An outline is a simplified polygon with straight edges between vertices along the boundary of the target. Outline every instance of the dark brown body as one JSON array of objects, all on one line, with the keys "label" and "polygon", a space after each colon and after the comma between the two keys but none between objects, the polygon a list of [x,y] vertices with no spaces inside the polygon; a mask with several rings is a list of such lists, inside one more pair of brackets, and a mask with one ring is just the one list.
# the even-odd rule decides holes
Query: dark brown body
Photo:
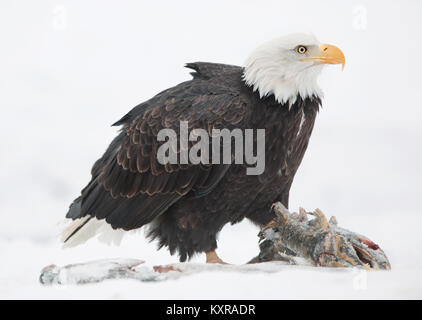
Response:
[{"label": "dark brown body", "polygon": [[[242,80],[243,69],[239,67],[205,63],[194,63],[187,66],[195,70],[194,79],[167,90],[148,101],[136,107],[116,124],[123,125],[122,132],[112,143],[102,158],[97,161],[92,170],[93,178],[72,205],[66,217],[74,219],[89,215],[104,219],[115,228],[134,229],[149,223],[149,235],[159,240],[160,246],[168,246],[172,254],[177,251],[182,262],[196,253],[210,251],[216,248],[216,236],[225,224],[239,222],[245,217],[259,225],[267,224],[273,217],[269,206],[278,200],[288,207],[289,191],[294,177],[308,144],[320,102],[318,97],[297,100],[292,106],[278,104],[272,96],[261,99]],[[265,172],[259,176],[246,175],[246,165],[170,165],[162,166],[156,162],[157,141],[156,134],[160,128],[172,128],[177,131],[180,119],[189,121],[189,128],[203,128],[209,131],[213,128],[265,129]]]}]

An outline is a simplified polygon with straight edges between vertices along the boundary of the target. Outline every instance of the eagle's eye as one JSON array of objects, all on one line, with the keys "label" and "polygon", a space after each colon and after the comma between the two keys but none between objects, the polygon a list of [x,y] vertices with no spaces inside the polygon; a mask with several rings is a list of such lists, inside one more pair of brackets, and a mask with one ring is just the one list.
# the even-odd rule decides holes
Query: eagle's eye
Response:
[{"label": "eagle's eye", "polygon": [[308,50],[307,47],[301,45],[297,47],[296,48],[296,52],[300,54],[305,54],[307,51]]}]

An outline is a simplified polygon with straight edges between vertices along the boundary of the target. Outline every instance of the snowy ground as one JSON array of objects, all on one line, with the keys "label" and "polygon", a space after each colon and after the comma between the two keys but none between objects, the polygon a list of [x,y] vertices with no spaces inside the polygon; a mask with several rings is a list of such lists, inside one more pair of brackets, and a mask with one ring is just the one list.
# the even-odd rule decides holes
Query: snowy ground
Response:
[{"label": "snowy ground", "polygon": [[[161,282],[139,282],[135,280],[108,280],[100,284],[54,286],[44,287],[37,283],[41,268],[50,264],[62,265],[99,259],[119,257],[145,259],[147,267],[177,262],[176,258],[169,256],[166,251],[155,252],[155,243],[147,245],[141,233],[127,236],[120,247],[111,247],[93,240],[83,247],[73,249],[61,250],[58,244],[50,241],[39,241],[17,240],[1,243],[0,248],[0,275],[1,298],[106,299],[272,299],[317,298],[352,299],[383,298],[387,299],[422,298],[422,250],[414,244],[420,243],[419,225],[422,219],[409,224],[411,217],[403,217],[393,223],[394,217],[388,216],[382,221],[370,218],[357,222],[350,218],[344,218],[344,225],[357,229],[376,240],[386,252],[393,267],[392,272],[330,269],[301,266],[262,265],[262,270],[248,271],[241,268],[223,266],[220,270],[207,270],[174,280],[168,280]],[[225,228],[220,237],[220,255],[227,261],[234,264],[241,264],[258,254],[256,228],[246,223],[237,226]],[[199,256],[191,263],[202,263],[205,257]],[[396,230],[407,230],[402,234]],[[364,227],[361,221],[365,220]]]},{"label": "snowy ground", "polygon": [[[422,298],[422,246],[420,201],[422,174],[422,140],[420,75],[422,68],[420,35],[422,1],[243,1],[215,1],[200,4],[196,1],[124,1],[46,1],[42,2],[2,0],[0,6],[0,110],[2,118],[0,146],[0,298],[175,298],[268,299],[293,298]],[[60,231],[56,224],[64,215],[69,204],[88,180],[91,166],[115,134],[117,129],[108,127],[135,105],[163,89],[190,78],[183,63],[198,60],[242,64],[250,50],[261,42],[280,35],[298,31],[312,32],[322,41],[337,45],[344,51],[347,60],[344,72],[334,67],[326,69],[320,81],[325,97],[307,153],[291,190],[291,207],[320,208],[328,215],[335,215],[341,226],[366,235],[379,244],[390,258],[393,271],[360,273],[353,270],[328,270],[303,267],[281,267],[278,273],[258,272],[207,271],[176,280],[156,283],[142,283],[134,281],[110,281],[95,285],[44,287],[38,283],[39,272],[45,266],[53,263],[59,265],[113,257],[145,259],[149,266],[178,262],[165,251],[156,252],[154,243],[148,244],[141,233],[127,236],[120,247],[109,247],[94,240],[79,248],[62,251],[55,236]],[[238,225],[225,227],[220,236],[219,252],[223,259],[239,265],[257,254],[257,229],[245,221]],[[203,263],[204,256],[198,256],[192,263]]]}]

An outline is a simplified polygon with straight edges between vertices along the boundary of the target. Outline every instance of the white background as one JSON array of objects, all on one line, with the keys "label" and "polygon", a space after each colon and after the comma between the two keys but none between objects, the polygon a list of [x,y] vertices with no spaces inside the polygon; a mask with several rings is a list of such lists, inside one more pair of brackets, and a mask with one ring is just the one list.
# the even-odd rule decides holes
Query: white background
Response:
[{"label": "white background", "polygon": [[[420,200],[422,175],[421,80],[421,23],[422,1],[150,1],[2,1],[0,5],[0,104],[1,111],[0,140],[0,298],[316,298],[422,298],[422,249]],[[184,62],[207,61],[241,65],[254,47],[267,40],[291,32],[312,32],[323,42],[338,45],[346,55],[346,67],[342,73],[339,66],[326,67],[320,81],[325,97],[307,153],[291,190],[290,207],[321,208],[328,215],[335,215],[341,226],[363,233],[378,243],[390,256],[393,272],[369,273],[364,288],[354,286],[356,275],[353,271],[331,272],[320,270],[285,269],[276,274],[205,274],[161,284],[144,284],[128,281],[118,281],[82,287],[43,288],[37,282],[40,268],[52,263],[61,264],[118,256],[146,259],[150,264],[178,261],[164,250],[157,252],[154,243],[148,244],[142,234],[129,235],[119,247],[109,247],[92,240],[83,247],[62,251],[56,237],[60,230],[56,223],[63,218],[69,205],[90,178],[90,168],[116,134],[116,128],[109,126],[134,106],[166,88],[190,78]],[[243,263],[257,253],[257,229],[246,222],[224,228],[220,236],[219,252],[223,259],[232,263]],[[205,257],[199,256],[193,260],[201,263]]]}]

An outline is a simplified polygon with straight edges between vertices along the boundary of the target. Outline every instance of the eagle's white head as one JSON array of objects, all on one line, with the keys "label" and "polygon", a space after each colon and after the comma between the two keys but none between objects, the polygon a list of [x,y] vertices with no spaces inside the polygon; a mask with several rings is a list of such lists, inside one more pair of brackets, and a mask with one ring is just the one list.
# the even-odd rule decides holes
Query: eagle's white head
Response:
[{"label": "eagle's white head", "polygon": [[293,34],[275,39],[263,44],[252,52],[245,64],[245,69],[243,77],[247,85],[252,86],[254,91],[258,91],[261,97],[273,94],[278,102],[293,104],[299,95],[302,99],[313,96],[322,96],[322,93],[317,83],[317,78],[325,64],[345,64],[345,57],[340,49],[332,45],[322,44],[312,35],[300,33],[301,34]]}]

